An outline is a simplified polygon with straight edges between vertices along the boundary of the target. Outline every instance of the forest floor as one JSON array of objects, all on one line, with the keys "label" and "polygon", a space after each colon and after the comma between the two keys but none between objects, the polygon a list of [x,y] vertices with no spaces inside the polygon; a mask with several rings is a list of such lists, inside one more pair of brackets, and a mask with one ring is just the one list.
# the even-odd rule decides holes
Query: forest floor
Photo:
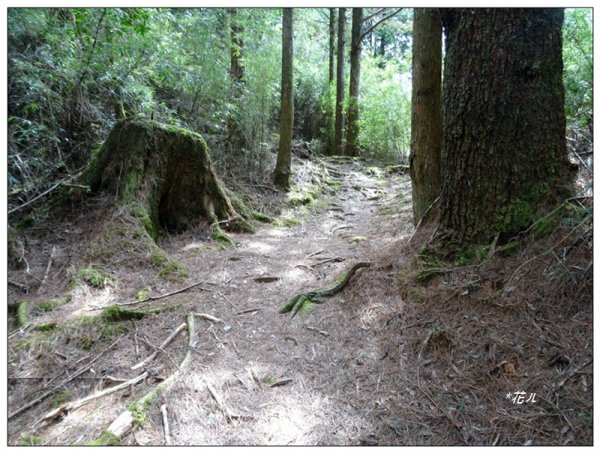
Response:
[{"label": "forest floor", "polygon": [[[150,405],[147,418],[121,441],[126,445],[165,445],[163,405],[166,409],[171,445],[535,445],[592,444],[591,285],[569,307],[541,308],[548,294],[536,293],[521,305],[517,299],[532,288],[511,282],[510,272],[539,252],[533,250],[479,267],[476,281],[465,268],[449,275],[439,275],[427,284],[414,284],[414,255],[434,232],[426,227],[413,236],[410,178],[361,161],[329,162],[325,166],[334,190],[320,194],[310,204],[287,208],[278,218],[289,220],[259,227],[255,234],[230,234],[236,248],[221,247],[197,230],[163,239],[158,245],[189,271],[187,277],[162,279],[146,269],[114,273],[110,283],[100,289],[82,285],[72,288],[69,299],[50,307],[42,304],[53,294],[65,294],[50,282],[27,304],[32,325],[19,330],[9,326],[8,375],[9,383],[8,414],[56,387],[49,397],[8,420],[8,444],[81,445],[96,439],[127,406],[173,373],[188,350],[193,350],[192,359],[173,386]],[[60,233],[77,231],[78,226],[68,225],[29,239],[29,275],[46,276],[51,249],[55,249],[54,268],[70,267],[58,257],[76,254],[77,244]],[[154,296],[175,291],[202,282],[176,295],[127,306],[131,309],[173,307],[137,321],[105,324],[94,321],[101,309],[116,303],[132,302],[141,289]],[[156,350],[160,351],[143,382],[94,400],[47,423],[38,423],[50,410],[141,374],[130,369]],[[289,299],[298,293],[332,286],[354,263],[369,261],[373,266],[358,270],[341,291],[293,317],[279,312]],[[195,345],[189,348],[185,329],[162,349],[156,349],[193,311],[220,319],[217,323],[198,317]],[[522,391],[536,393],[537,402],[513,403],[507,394]],[[58,384],[83,367],[86,372],[66,384]],[[9,279],[22,282],[23,270],[9,273]],[[8,301],[22,297],[16,291]],[[274,203],[284,195],[273,194]],[[55,326],[44,331],[34,327]]]}]

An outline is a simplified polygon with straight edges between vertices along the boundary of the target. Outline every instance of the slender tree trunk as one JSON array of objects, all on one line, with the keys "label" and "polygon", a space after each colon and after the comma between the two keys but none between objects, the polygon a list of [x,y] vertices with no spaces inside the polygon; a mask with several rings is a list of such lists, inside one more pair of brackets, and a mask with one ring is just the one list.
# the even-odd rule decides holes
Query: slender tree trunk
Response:
[{"label": "slender tree trunk", "polygon": [[441,185],[440,163],[442,140],[441,84],[442,30],[439,9],[415,8],[413,24],[412,96],[411,142],[410,161],[410,174],[412,182],[413,217],[416,225],[426,212],[429,219],[435,213],[435,209],[427,209],[434,204],[440,193]]},{"label": "slender tree trunk", "polygon": [[351,43],[350,56],[350,71],[349,94],[347,128],[346,155],[351,156],[356,156],[359,152],[358,146],[359,126],[359,97],[360,75],[360,63],[362,47],[362,32],[363,8],[353,8],[352,17]]},{"label": "slender tree trunk", "polygon": [[237,9],[235,8],[229,8],[230,24],[230,76],[233,82],[242,82],[244,78],[244,68],[242,58],[243,43],[242,34],[242,27],[239,23]]},{"label": "slender tree trunk", "polygon": [[344,116],[343,109],[345,93],[344,90],[344,62],[345,36],[346,8],[339,8],[338,27],[337,67],[336,96],[336,104],[335,127],[334,140],[332,154],[343,155],[343,142]]},{"label": "slender tree trunk", "polygon": [[571,183],[565,141],[564,91],[562,77],[562,55],[561,28],[564,14],[562,9],[454,9],[442,11],[442,19],[447,35],[443,96],[444,138],[441,163],[443,183],[440,201],[440,228],[438,236],[453,244],[488,243],[499,234],[499,241],[506,240],[530,225],[541,211],[567,196]]},{"label": "slender tree trunk", "polygon": [[[243,29],[239,22],[238,13],[236,8],[228,8],[230,27],[230,66],[229,70],[231,86],[231,93],[232,103],[236,105],[243,91],[244,77],[244,67],[242,55],[243,47],[243,42],[242,35]],[[239,118],[236,112],[232,112],[229,116],[227,123],[228,136],[227,141],[232,148],[239,148],[245,146],[245,141],[243,133],[240,127]]]},{"label": "slender tree trunk", "polygon": [[284,189],[288,189],[291,170],[291,148],[294,112],[293,93],[293,8],[283,8],[282,58],[281,104],[280,125],[280,135],[278,155],[276,167],[274,173],[274,184]]},{"label": "slender tree trunk", "polygon": [[336,28],[336,20],[337,16],[335,8],[330,8],[329,11],[329,80],[330,85],[335,79],[335,50]]}]

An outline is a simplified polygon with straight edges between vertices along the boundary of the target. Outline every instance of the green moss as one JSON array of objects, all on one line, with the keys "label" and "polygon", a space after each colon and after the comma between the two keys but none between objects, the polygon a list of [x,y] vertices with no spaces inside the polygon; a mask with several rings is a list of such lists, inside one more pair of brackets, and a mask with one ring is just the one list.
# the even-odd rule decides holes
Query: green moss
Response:
[{"label": "green moss", "polygon": [[252,211],[251,215],[253,219],[263,223],[273,223],[275,220],[271,217],[265,214],[257,212],[258,211]]},{"label": "green moss", "polygon": [[235,244],[227,234],[217,225],[216,225],[214,229],[213,238],[218,242],[222,244],[227,247],[235,248]]},{"label": "green moss", "polygon": [[155,247],[153,252],[150,257],[150,262],[152,266],[158,270],[158,276],[163,277],[174,274],[181,278],[185,278],[189,276],[187,269],[177,261],[167,256],[167,255],[162,249]]},{"label": "green moss", "polygon": [[120,440],[117,436],[110,432],[104,431],[98,438],[88,443],[87,445],[92,446],[116,446],[120,444]]},{"label": "green moss", "polygon": [[359,243],[367,240],[367,238],[363,236],[356,236],[351,239],[351,243]]},{"label": "green moss", "polygon": [[156,226],[153,221],[152,221],[148,212],[145,208],[139,205],[134,205],[131,209],[131,215],[139,219],[144,229],[153,240],[156,240],[158,237],[158,230]]},{"label": "green moss", "polygon": [[279,227],[293,227],[299,225],[301,225],[302,222],[296,219],[287,217],[277,219],[274,223],[274,226]]},{"label": "green moss", "polygon": [[52,331],[57,329],[57,325],[56,322],[50,322],[46,323],[39,324],[34,328],[38,331],[43,332],[47,332]]},{"label": "green moss", "polygon": [[97,269],[93,268],[86,268],[81,271],[76,275],[81,279],[90,286],[97,288],[101,288],[105,286],[107,282],[111,280],[111,276],[102,270]]},{"label": "green moss", "polygon": [[60,305],[60,302],[55,300],[51,300],[53,301],[43,302],[37,305],[36,309],[43,312],[50,312]]},{"label": "green moss", "polygon": [[21,327],[26,326],[29,322],[28,318],[27,305],[27,301],[23,300],[17,303],[17,315],[14,321],[14,327]]},{"label": "green moss", "polygon": [[18,440],[17,445],[18,446],[37,446],[42,445],[42,439],[38,436],[31,434],[25,434]]},{"label": "green moss", "polygon": [[128,310],[124,309],[118,305],[111,305],[103,310],[101,316],[103,320],[109,323],[125,321],[132,320],[137,320],[142,319],[146,315],[145,313]]},{"label": "green moss", "polygon": [[145,290],[140,290],[136,293],[135,298],[137,302],[142,301],[148,299],[150,295],[150,293],[149,291],[144,289]]}]

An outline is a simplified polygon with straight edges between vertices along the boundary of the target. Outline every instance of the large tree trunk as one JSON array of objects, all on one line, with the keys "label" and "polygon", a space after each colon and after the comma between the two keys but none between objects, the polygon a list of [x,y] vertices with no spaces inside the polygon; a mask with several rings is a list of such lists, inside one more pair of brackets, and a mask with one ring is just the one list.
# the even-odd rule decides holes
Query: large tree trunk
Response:
[{"label": "large tree trunk", "polygon": [[202,217],[212,223],[218,222],[227,229],[248,230],[248,223],[236,212],[213,170],[204,139],[196,133],[151,121],[133,120],[118,122],[101,148],[96,158],[88,169],[84,178],[94,192],[103,192],[113,197],[115,209],[130,205],[135,216],[141,218],[149,235],[155,237],[157,231],[179,232],[196,225]]},{"label": "large tree trunk", "polygon": [[291,169],[291,150],[294,112],[293,91],[293,8],[283,8],[282,54],[282,70],[281,93],[280,130],[280,135],[278,155],[276,167],[274,173],[274,184],[284,189],[288,189]]},{"label": "large tree trunk", "polygon": [[360,64],[362,45],[362,32],[363,8],[353,8],[352,21],[350,59],[349,101],[348,108],[347,131],[346,155],[350,156],[354,156],[358,155],[359,117],[359,98],[360,76]]},{"label": "large tree trunk", "polygon": [[445,60],[443,98],[444,140],[442,155],[442,169],[443,183],[441,197],[440,237],[456,243],[488,242],[499,233],[500,240],[507,239],[532,223],[539,211],[565,196],[570,174],[565,142],[564,92],[562,77],[561,27],[563,20],[563,9],[454,9],[442,11],[442,19],[447,35],[447,51]]},{"label": "large tree trunk", "polygon": [[335,8],[330,8],[329,11],[329,76],[328,80],[330,85],[334,81],[335,77],[335,49],[336,27],[336,20],[337,16]]},{"label": "large tree trunk", "polygon": [[430,220],[435,209],[429,209],[440,194],[441,186],[440,164],[442,140],[441,83],[442,30],[439,9],[415,8],[413,24],[412,96],[411,142],[410,161],[410,172],[412,183],[413,217],[416,225],[425,214]]},{"label": "large tree trunk", "polygon": [[334,135],[334,140],[332,154],[343,155],[343,140],[344,118],[343,107],[345,94],[344,89],[344,62],[345,36],[346,8],[339,8],[338,28],[337,69],[336,96],[335,130]]}]

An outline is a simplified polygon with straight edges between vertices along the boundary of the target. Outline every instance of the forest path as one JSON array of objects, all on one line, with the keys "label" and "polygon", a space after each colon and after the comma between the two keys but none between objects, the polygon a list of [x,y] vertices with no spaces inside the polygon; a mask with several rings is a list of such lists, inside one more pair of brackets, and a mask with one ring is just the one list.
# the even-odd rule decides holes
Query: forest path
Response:
[{"label": "forest path", "polygon": [[[388,353],[380,343],[386,322],[400,311],[400,297],[389,293],[382,297],[383,289],[361,286],[360,270],[339,294],[292,319],[278,311],[296,293],[330,286],[336,277],[359,261],[377,261],[376,255],[389,245],[412,232],[410,182],[407,176],[386,174],[379,168],[354,162],[328,166],[341,185],[340,192],[321,201],[321,206],[299,225],[291,228],[262,227],[253,235],[232,235],[237,247],[233,250],[194,254],[195,245],[184,235],[170,242],[167,251],[193,271],[193,281],[209,277],[216,290],[212,293],[200,293],[194,311],[212,314],[224,320],[224,325],[209,325],[199,336],[201,355],[183,380],[165,398],[172,415],[173,444],[242,444],[246,445],[333,444],[354,445],[367,442],[383,425],[377,414],[385,407],[385,399],[396,392],[394,376],[398,371],[380,362]],[[212,386],[231,410],[246,417],[230,421],[221,413],[207,389],[207,383]],[[146,440],[138,435],[139,443],[160,443],[161,430],[158,418],[156,431],[146,430]]]},{"label": "forest path", "polygon": [[[163,281],[145,271],[119,275],[118,285],[101,290],[87,290],[56,310],[39,315],[35,322],[65,321],[132,298],[138,289],[147,287],[153,295],[164,294],[198,281],[201,285],[165,299],[143,304],[143,309],[177,303],[177,307],[135,322],[117,340],[117,348],[95,342],[87,357],[105,351],[83,378],[72,382],[61,391],[69,401],[84,397],[113,384],[107,377],[127,380],[138,374],[129,368],[147,357],[192,312],[209,314],[224,321],[216,324],[198,319],[197,337],[191,364],[180,379],[149,408],[148,419],[122,440],[125,445],[163,445],[165,441],[160,405],[166,404],[173,445],[345,445],[398,443],[394,408],[403,387],[399,379],[406,360],[399,335],[389,329],[402,310],[402,301],[396,290],[396,274],[378,259],[393,244],[408,238],[413,231],[409,177],[357,162],[325,164],[338,188],[337,193],[322,194],[309,206],[292,207],[280,217],[301,219],[294,227],[264,225],[253,234],[230,234],[237,248],[224,249],[193,231],[163,240],[160,246],[190,271],[187,281]],[[81,445],[95,439],[126,407],[176,370],[188,348],[186,335],[179,335],[154,359],[150,370],[155,379],[148,379],[126,391],[106,396],[71,413],[60,422],[35,430],[43,445]],[[9,393],[11,410],[26,403],[29,395],[43,392],[45,383],[35,391],[27,376],[53,375],[59,370],[77,369],[80,365],[63,363],[70,346],[85,339],[85,322],[59,336],[39,363],[24,355],[9,368],[15,385]],[[373,261],[373,267],[359,270],[339,293],[293,318],[279,312],[290,298],[301,292],[333,286],[336,278],[358,261]],[[53,397],[9,423],[10,443],[14,443],[52,407]],[[231,419],[210,394],[209,386],[228,409],[242,417]],[[410,436],[399,443],[414,442]]]}]

